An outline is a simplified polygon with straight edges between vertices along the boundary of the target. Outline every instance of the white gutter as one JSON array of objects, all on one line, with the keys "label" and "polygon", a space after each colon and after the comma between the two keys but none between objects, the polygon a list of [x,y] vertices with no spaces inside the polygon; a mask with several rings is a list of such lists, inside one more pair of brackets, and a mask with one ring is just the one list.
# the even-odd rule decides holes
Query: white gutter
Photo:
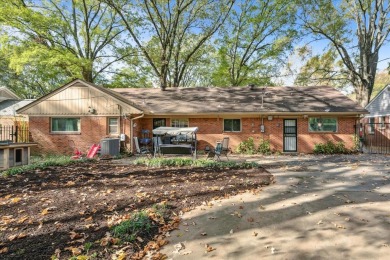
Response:
[{"label": "white gutter", "polygon": [[134,120],[144,117],[144,113],[141,113],[143,114],[137,117],[133,118],[130,119],[130,151],[133,152],[133,131],[134,133],[133,128],[133,120]]}]

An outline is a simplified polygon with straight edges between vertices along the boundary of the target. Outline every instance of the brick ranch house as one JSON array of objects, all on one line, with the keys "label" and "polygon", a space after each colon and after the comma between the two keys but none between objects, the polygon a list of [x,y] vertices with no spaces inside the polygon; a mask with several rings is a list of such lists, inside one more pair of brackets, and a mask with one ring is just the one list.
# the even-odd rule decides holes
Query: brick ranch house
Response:
[{"label": "brick ranch house", "polygon": [[126,139],[120,145],[133,150],[132,136],[142,137],[142,130],[151,130],[157,126],[191,127],[195,126],[199,128],[197,137],[199,151],[208,146],[214,147],[217,141],[227,136],[230,138],[230,148],[234,151],[240,142],[253,136],[256,146],[262,140],[270,140],[271,150],[285,152],[312,153],[315,143],[321,143],[331,140],[335,142],[344,142],[347,147],[352,148],[354,144],[355,127],[362,114],[367,114],[366,110],[333,88],[324,86],[318,87],[244,87],[210,88],[204,87],[169,89],[165,91],[151,88],[136,89],[134,88],[108,89],[80,80],[74,80],[20,109],[16,112],[29,116],[31,133],[33,141],[38,143],[37,152],[46,153],[70,153],[69,140],[75,142],[78,148],[85,151],[94,143],[98,143],[103,137],[117,137],[121,134],[126,134]]}]

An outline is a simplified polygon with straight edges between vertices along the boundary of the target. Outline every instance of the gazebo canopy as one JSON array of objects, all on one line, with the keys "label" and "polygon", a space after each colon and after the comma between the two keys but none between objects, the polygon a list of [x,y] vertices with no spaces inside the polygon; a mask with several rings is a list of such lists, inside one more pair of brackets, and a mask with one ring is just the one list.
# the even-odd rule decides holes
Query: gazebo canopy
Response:
[{"label": "gazebo canopy", "polygon": [[194,134],[198,131],[198,127],[185,127],[181,128],[175,127],[159,127],[152,130],[153,134],[158,135],[183,135]]}]

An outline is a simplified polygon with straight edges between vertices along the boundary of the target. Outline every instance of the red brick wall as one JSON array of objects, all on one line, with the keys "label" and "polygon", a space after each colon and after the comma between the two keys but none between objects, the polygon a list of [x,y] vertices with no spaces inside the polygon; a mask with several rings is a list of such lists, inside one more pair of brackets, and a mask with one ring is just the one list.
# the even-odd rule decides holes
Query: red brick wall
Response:
[{"label": "red brick wall", "polygon": [[[263,122],[265,129],[265,133],[260,133],[260,126],[263,121],[259,118],[241,118],[242,132],[223,132],[223,118],[189,118],[189,125],[193,127],[196,126],[200,128],[197,135],[198,143],[198,149],[203,150],[206,146],[215,147],[216,142],[226,137],[230,137],[229,145],[234,153],[240,142],[246,140],[253,136],[256,146],[263,140],[271,140],[271,150],[283,152],[283,118],[273,118],[271,121],[264,117]],[[329,140],[336,142],[344,142],[347,148],[354,148],[353,136],[355,132],[356,119],[352,118],[338,118],[338,132],[334,133],[314,133],[308,131],[308,119],[301,118],[297,118],[298,130],[298,141],[297,148],[299,153],[312,153],[316,143],[324,143]],[[135,136],[141,137],[141,129],[152,129],[152,119],[141,118],[137,124],[134,135]],[[167,119],[167,126],[169,126],[169,119]]]},{"label": "red brick wall", "polygon": [[38,146],[32,150],[32,153],[57,154],[71,154],[73,151],[69,144],[72,140],[74,142],[76,147],[84,153],[86,153],[92,144],[99,143],[101,139],[107,136],[107,121],[106,117],[81,117],[80,123],[81,127],[81,134],[54,134],[50,132],[50,117],[30,117],[30,129],[32,141],[38,143]]},{"label": "red brick wall", "polygon": [[[242,128],[242,132],[223,132],[223,118],[189,118],[189,125],[199,127],[198,137],[198,149],[203,150],[206,146],[215,147],[216,142],[224,137],[230,137],[230,141],[229,145],[234,153],[239,143],[251,137],[255,140],[256,147],[263,139],[271,141],[271,149],[274,151],[283,151],[283,118],[275,118],[274,116],[273,120],[263,119],[265,130],[264,134],[260,132],[260,126],[263,122],[260,118],[241,118]],[[94,143],[99,143],[102,138],[107,137],[107,121],[106,117],[81,117],[81,134],[54,134],[50,133],[50,117],[30,117],[30,130],[32,135],[33,141],[38,143],[38,147],[32,152],[47,153],[70,154],[74,151],[69,147],[69,140],[74,141],[77,148],[84,152]],[[298,129],[298,153],[312,153],[315,143],[323,143],[329,140],[336,142],[343,141],[349,149],[354,146],[353,135],[355,131],[354,126],[356,122],[354,118],[338,118],[338,133],[313,133],[308,131],[308,120],[301,117],[297,119]],[[144,129],[152,130],[152,125],[153,119],[149,118],[142,118],[133,121],[136,125],[134,128],[134,136],[142,137],[141,130]],[[130,120],[123,120],[125,126],[126,140],[126,146],[129,147],[130,125]],[[171,121],[167,118],[167,127]],[[121,132],[124,131],[121,124]]]}]

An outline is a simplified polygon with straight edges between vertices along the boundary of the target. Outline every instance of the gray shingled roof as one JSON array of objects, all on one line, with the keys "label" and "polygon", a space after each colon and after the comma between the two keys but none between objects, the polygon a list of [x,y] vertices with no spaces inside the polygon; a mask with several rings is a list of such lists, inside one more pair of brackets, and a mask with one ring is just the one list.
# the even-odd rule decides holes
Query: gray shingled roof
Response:
[{"label": "gray shingled roof", "polygon": [[207,88],[208,87],[168,89],[165,92],[159,89],[119,88],[114,90],[137,105],[144,110],[146,114],[204,114],[227,113],[282,113],[291,112],[324,113],[328,112],[339,113],[368,113],[365,109],[350,99],[334,88],[326,86],[317,86],[313,87],[272,87],[264,88],[256,87],[252,90],[247,87]]},{"label": "gray shingled roof", "polygon": [[18,113],[15,111],[22,107],[29,104],[34,101],[36,100],[32,99],[27,99],[25,100],[5,100],[1,102],[0,103],[0,116],[13,116]]}]

